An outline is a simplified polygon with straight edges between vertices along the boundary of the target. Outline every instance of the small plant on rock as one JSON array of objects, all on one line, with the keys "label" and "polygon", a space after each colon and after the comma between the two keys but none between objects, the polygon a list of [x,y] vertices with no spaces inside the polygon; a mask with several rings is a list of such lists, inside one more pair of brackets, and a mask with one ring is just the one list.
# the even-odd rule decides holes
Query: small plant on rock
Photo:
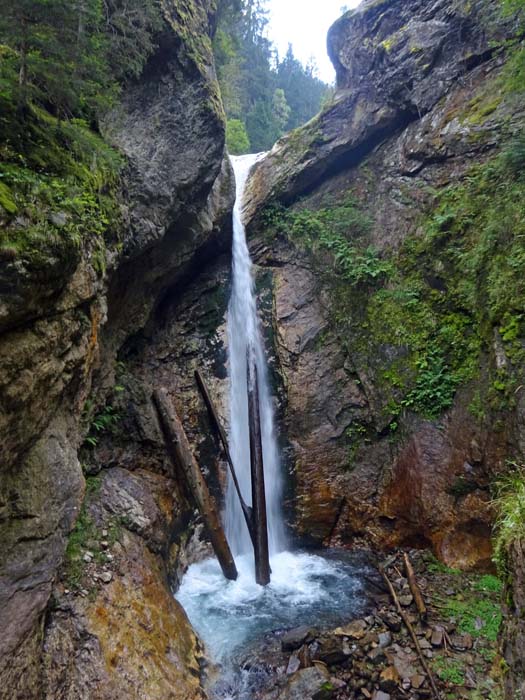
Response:
[{"label": "small plant on rock", "polygon": [[498,514],[496,525],[495,551],[494,559],[500,571],[505,573],[507,566],[507,559],[509,548],[513,542],[525,536],[525,465],[511,464],[512,471],[498,482],[496,486],[497,496],[495,503]]}]

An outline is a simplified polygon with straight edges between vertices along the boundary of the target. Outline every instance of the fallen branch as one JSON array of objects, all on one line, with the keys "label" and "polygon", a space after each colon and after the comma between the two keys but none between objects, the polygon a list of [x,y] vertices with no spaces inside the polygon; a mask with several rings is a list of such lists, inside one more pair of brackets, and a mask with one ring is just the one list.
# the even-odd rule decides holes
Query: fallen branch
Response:
[{"label": "fallen branch", "polygon": [[427,609],[421,591],[417,582],[413,568],[408,554],[406,552],[403,554],[404,560],[405,568],[410,589],[414,599],[420,618],[421,619],[426,619],[427,613]]},{"label": "fallen branch", "polygon": [[252,542],[255,547],[253,520],[253,511],[251,507],[247,505],[243,498],[231,455],[229,450],[228,439],[219,418],[218,414],[204,379],[198,369],[194,373],[197,384],[208,410],[210,416],[221,441],[227,460],[232,478],[233,483],[239,498],[241,507]]},{"label": "fallen branch", "polygon": [[182,425],[174,409],[166,389],[162,388],[154,391],[153,398],[168,453],[175,467],[181,469],[205,523],[206,529],[215,553],[225,577],[230,580],[237,580],[237,569],[222,527],[216,506],[192,452]]},{"label": "fallen branch", "polygon": [[384,569],[380,566],[379,570],[388,587],[389,591],[397,610],[410,634],[414,643],[419,658],[423,669],[428,678],[434,696],[436,700],[441,700],[441,697],[437,687],[432,673],[423,655],[419,642],[412,625],[408,617],[402,608],[393,586]]}]

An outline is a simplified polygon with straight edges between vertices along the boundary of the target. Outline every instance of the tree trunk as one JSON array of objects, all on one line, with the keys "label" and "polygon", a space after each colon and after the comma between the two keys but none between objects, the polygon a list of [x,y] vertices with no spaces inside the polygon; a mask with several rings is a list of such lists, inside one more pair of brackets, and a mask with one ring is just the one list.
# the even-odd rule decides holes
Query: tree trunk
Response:
[{"label": "tree trunk", "polygon": [[212,545],[225,577],[230,580],[236,580],[238,574],[219,516],[214,500],[210,494],[199,467],[193,455],[182,425],[174,409],[166,389],[162,388],[155,391],[153,397],[168,452],[173,462],[175,467],[182,470],[202,516]]},{"label": "tree trunk", "polygon": [[233,462],[229,449],[227,437],[204,379],[197,369],[195,373],[196,382],[203,397],[213,424],[218,434],[226,456],[233,482],[240,501],[241,507],[252,542],[255,548],[255,536],[253,524],[253,511],[251,507],[247,505],[243,498]]},{"label": "tree trunk", "polygon": [[427,609],[421,591],[417,582],[413,568],[408,554],[406,552],[403,554],[404,560],[405,568],[410,589],[412,593],[419,615],[421,619],[426,619],[427,613]]},{"label": "tree trunk", "polygon": [[247,361],[248,405],[249,421],[250,451],[253,519],[254,531],[255,576],[257,584],[266,585],[270,582],[270,572],[265,488],[261,430],[257,369],[253,349],[249,349]]}]

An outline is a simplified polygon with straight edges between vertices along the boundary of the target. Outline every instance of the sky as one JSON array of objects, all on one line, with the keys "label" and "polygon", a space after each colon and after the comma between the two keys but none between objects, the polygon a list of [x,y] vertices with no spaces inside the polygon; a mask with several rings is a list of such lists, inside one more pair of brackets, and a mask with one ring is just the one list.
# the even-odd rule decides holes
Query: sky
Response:
[{"label": "sky", "polygon": [[319,77],[328,83],[332,83],[335,78],[335,73],[332,65],[327,55],[326,44],[326,38],[329,27],[340,16],[342,7],[346,5],[350,8],[355,7],[359,4],[359,0],[269,0],[268,4],[271,14],[268,35],[277,47],[281,57],[285,54],[289,43],[293,45],[294,55],[305,64],[312,56],[317,64]]}]

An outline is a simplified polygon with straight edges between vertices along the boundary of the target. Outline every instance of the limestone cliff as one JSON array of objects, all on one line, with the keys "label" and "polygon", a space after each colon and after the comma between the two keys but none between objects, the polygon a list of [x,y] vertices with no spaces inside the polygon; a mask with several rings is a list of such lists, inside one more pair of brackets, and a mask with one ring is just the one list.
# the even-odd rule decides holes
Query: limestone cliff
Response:
[{"label": "limestone cliff", "polygon": [[[105,502],[105,515],[96,511],[96,499],[88,498],[82,510],[85,480],[77,451],[113,385],[116,355],[127,339],[143,326],[166,291],[190,273],[191,269],[228,245],[229,229],[227,222],[233,196],[230,168],[224,159],[224,120],[213,68],[210,37],[215,3],[204,0],[177,2],[163,1],[164,27],[157,39],[158,47],[139,80],[125,87],[120,105],[105,121],[106,139],[119,148],[127,161],[120,188],[120,242],[108,247],[102,264],[89,254],[73,257],[69,266],[50,256],[37,266],[24,253],[4,255],[0,263],[3,284],[1,310],[0,379],[2,455],[0,486],[0,569],[0,694],[1,698],[116,697],[197,697],[200,692],[196,641],[184,615],[169,593],[165,563],[173,532],[174,514],[187,508],[166,463],[134,463],[147,469],[136,476],[118,472],[119,487],[110,489],[113,499],[123,492],[121,506]],[[88,545],[99,547],[103,530],[118,526],[121,557],[115,551],[111,585],[92,586],[87,610],[82,597],[64,597],[71,571],[58,575],[71,529],[76,523],[75,538],[87,538]],[[140,661],[132,656],[142,648],[146,629],[154,630],[155,649]],[[76,567],[74,555],[65,560]],[[153,536],[147,524],[157,527]],[[76,583],[86,585],[80,574]]]}]

